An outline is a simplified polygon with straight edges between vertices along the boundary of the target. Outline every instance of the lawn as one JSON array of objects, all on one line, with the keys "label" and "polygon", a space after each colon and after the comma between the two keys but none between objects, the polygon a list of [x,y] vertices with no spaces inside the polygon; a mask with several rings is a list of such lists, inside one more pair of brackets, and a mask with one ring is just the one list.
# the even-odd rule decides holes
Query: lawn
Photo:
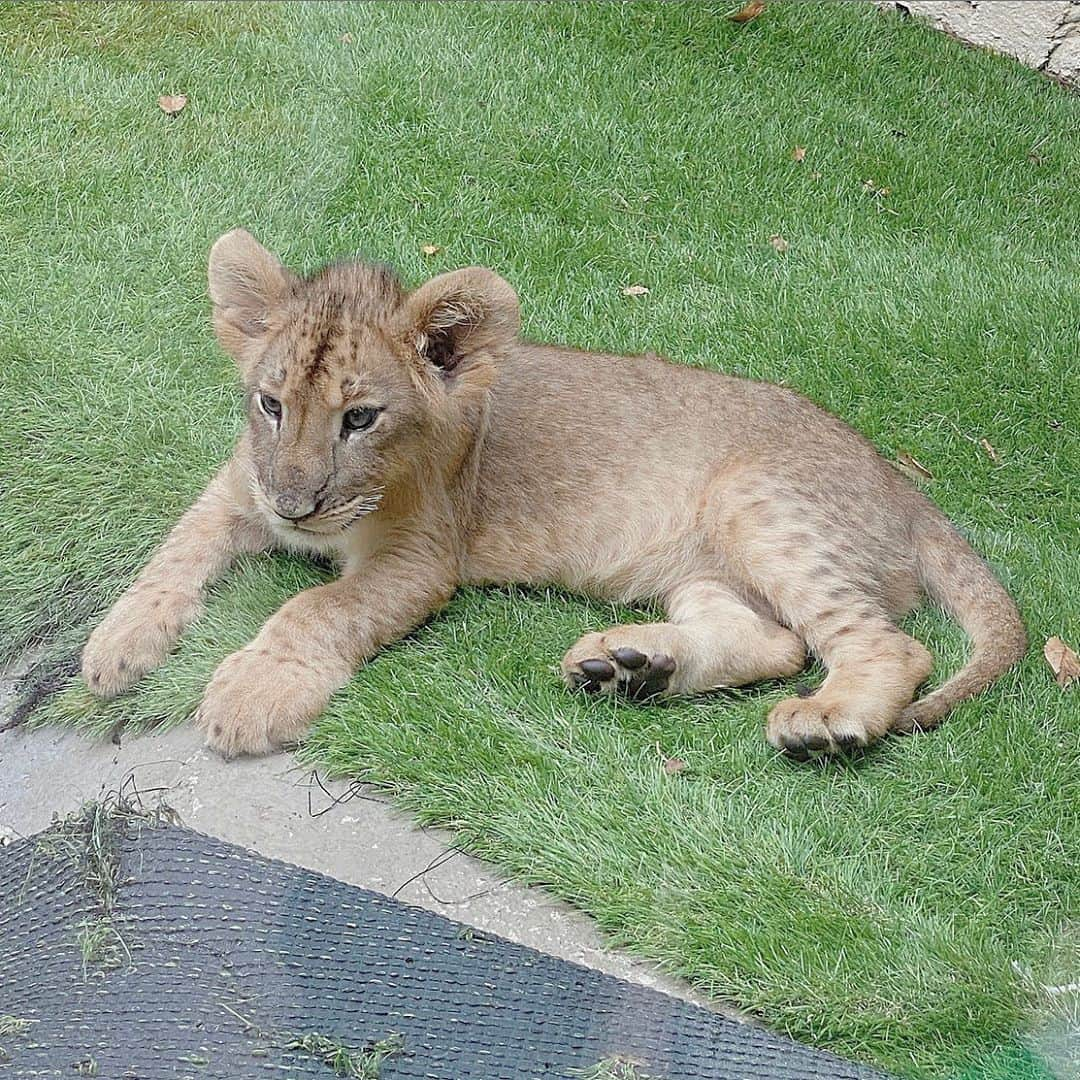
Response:
[{"label": "lawn", "polygon": [[[36,720],[131,728],[189,718],[212,668],[289,595],[327,573],[302,559],[252,558],[223,583],[169,665],[109,707],[94,705],[70,677],[70,656],[224,456],[243,419],[234,371],[210,334],[204,258],[215,236],[242,223],[298,268],[359,250],[396,264],[408,281],[471,262],[493,266],[519,289],[527,335],[609,350],[657,350],[687,363],[786,382],[851,421],[888,455],[911,454],[933,475],[924,484],[1014,590],[1033,633],[1029,661],[931,736],[890,741],[853,766],[792,767],[763,742],[764,711],[791,689],[778,684],[667,706],[637,707],[568,696],[554,667],[570,642],[629,613],[555,592],[465,591],[433,622],[371,663],[337,699],[302,752],[306,761],[386,787],[421,820],[453,826],[465,847],[581,906],[620,943],[799,1038],[913,1077],[1037,1078],[1075,999],[1043,989],[1077,979],[1080,902],[1080,691],[1057,687],[1040,653],[1052,633],[1080,646],[1080,194],[1080,99],[1038,75],[867,5],[771,4],[759,19],[738,27],[725,4],[378,5],[4,5],[0,11],[0,651],[40,658],[21,691]],[[924,611],[912,625],[938,656],[937,680],[963,662],[964,640],[941,616]],[[187,94],[184,111],[166,116],[157,96]]]}]

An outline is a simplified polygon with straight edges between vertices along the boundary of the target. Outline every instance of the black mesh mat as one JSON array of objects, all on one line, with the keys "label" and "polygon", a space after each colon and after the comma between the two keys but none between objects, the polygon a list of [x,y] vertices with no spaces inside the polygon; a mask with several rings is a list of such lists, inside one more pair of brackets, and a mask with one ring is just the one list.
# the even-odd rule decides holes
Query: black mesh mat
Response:
[{"label": "black mesh mat", "polygon": [[[393,1080],[519,1080],[581,1077],[674,1080],[873,1080],[874,1072],[657,993],[470,929],[434,914],[171,825],[142,826],[126,819],[103,857],[88,855],[90,840],[61,825],[0,852],[0,1075],[70,1078],[79,1075],[145,1080],[172,1077],[220,1078],[357,1076]],[[110,893],[108,860],[111,849],[116,889]]]}]

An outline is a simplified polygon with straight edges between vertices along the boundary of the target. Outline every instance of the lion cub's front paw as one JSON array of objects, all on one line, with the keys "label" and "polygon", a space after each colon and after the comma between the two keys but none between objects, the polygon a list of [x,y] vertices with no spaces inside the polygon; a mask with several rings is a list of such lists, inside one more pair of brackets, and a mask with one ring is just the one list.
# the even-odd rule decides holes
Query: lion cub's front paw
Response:
[{"label": "lion cub's front paw", "polygon": [[[615,627],[604,634],[587,634],[570,649],[562,661],[563,678],[569,687],[592,693],[616,693],[637,701],[647,700],[673,691],[672,683],[677,667],[676,661],[669,653],[657,650],[664,643],[644,640],[651,627],[630,627]],[[636,640],[638,645],[630,644],[630,640]]]},{"label": "lion cub's front paw", "polygon": [[221,663],[212,677],[196,715],[196,723],[205,731],[207,744],[227,758],[243,755],[261,755],[298,742],[324,707],[333,689],[304,662],[276,655],[270,650],[250,645],[228,657]]},{"label": "lion cub's front paw", "polygon": [[82,676],[91,692],[102,698],[111,698],[130,688],[138,679],[164,661],[183,629],[197,612],[198,600],[178,593],[136,587],[121,597],[91,635],[82,653]]}]

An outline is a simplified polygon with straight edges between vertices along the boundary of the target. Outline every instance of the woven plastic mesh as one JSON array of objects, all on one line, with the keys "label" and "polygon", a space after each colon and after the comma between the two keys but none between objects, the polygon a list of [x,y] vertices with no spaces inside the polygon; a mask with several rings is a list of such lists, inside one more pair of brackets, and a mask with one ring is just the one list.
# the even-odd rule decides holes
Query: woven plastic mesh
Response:
[{"label": "woven plastic mesh", "polygon": [[[118,830],[119,881],[109,930],[102,925],[102,902],[67,843],[57,850],[55,829],[0,851],[0,1013],[31,1021],[23,1031],[0,1036],[0,1075],[70,1078],[81,1074],[125,1080],[170,1078],[333,1077],[335,1069],[321,1057],[289,1045],[299,1036],[316,1033],[358,1051],[397,1033],[403,1045],[377,1068],[381,1080],[524,1080],[589,1076],[599,1062],[617,1058],[637,1065],[621,1075],[679,1080],[872,1080],[876,1073],[661,994],[478,932],[428,912],[175,826],[131,827]],[[81,948],[96,935],[99,945],[85,962]]]}]

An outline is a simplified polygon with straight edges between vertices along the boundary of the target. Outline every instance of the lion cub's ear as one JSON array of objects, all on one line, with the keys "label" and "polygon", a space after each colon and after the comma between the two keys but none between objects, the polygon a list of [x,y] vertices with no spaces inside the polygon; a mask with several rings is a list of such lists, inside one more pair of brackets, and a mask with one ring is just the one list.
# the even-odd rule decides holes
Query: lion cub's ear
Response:
[{"label": "lion cub's ear", "polygon": [[210,252],[208,272],[210,297],[214,308],[214,328],[221,346],[241,364],[247,361],[249,347],[265,333],[271,311],[287,297],[294,278],[278,259],[245,230],[238,228],[223,235],[214,244]]},{"label": "lion cub's ear", "polygon": [[409,295],[402,308],[403,326],[407,340],[423,359],[445,374],[453,372],[461,362],[476,353],[494,349],[513,340],[520,327],[520,310],[515,290],[502,278],[486,268],[470,267],[435,277]]}]

